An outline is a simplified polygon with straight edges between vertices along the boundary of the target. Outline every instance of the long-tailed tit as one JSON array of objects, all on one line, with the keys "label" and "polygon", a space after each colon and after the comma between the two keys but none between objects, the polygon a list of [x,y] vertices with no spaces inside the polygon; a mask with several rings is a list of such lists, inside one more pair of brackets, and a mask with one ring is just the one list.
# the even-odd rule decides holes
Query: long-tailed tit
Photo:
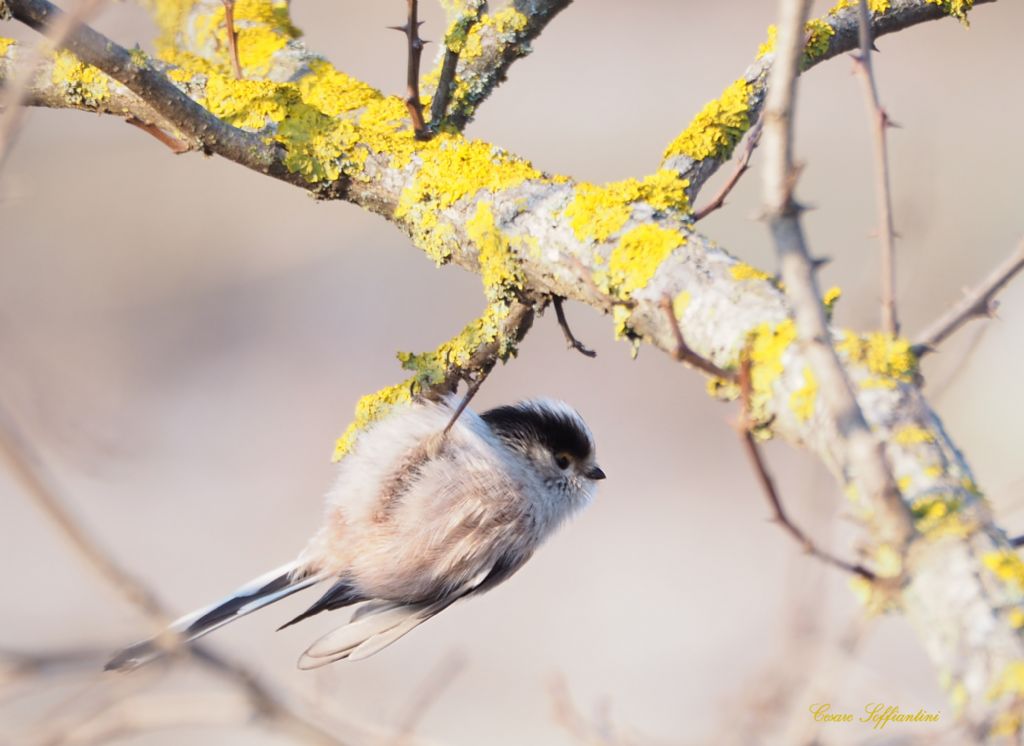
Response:
[{"label": "long-tailed tit", "polygon": [[[319,638],[301,656],[298,667],[309,670],[341,659],[358,660],[377,652],[460,599],[488,590],[514,574],[561,522],[591,500],[595,481],[606,476],[596,464],[592,434],[577,412],[564,403],[541,399],[493,409],[478,415],[467,409],[452,425],[452,403],[419,401],[362,432],[352,451],[342,460],[336,482],[328,494],[324,523],[295,561],[258,577],[221,602],[176,620],[168,632],[190,641],[236,619],[311,586],[329,581],[329,589],[307,610],[284,624],[281,629],[321,612],[361,604],[347,624]],[[158,656],[164,647],[156,638],[127,648],[110,660],[107,669],[133,668]]]}]

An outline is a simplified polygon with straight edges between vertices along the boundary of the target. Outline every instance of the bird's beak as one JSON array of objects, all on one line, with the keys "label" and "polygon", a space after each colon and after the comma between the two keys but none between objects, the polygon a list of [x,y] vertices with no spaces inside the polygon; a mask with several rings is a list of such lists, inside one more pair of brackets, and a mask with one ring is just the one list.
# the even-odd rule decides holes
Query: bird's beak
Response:
[{"label": "bird's beak", "polygon": [[606,475],[600,467],[595,464],[587,469],[584,473],[584,476],[591,480],[601,480],[606,478]]}]

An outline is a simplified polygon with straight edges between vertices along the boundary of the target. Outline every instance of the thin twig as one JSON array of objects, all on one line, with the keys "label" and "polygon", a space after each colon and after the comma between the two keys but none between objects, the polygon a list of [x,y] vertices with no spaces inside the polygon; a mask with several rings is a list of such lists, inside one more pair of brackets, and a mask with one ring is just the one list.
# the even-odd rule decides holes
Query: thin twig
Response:
[{"label": "thin twig", "polygon": [[981,284],[965,293],[962,299],[920,333],[914,345],[914,351],[920,357],[935,350],[943,341],[972,319],[992,317],[996,304],[994,298],[1024,267],[1024,239],[1022,239],[1014,250]]},{"label": "thin twig", "polygon": [[895,284],[895,231],[894,227],[887,141],[887,129],[893,125],[886,111],[881,104],[873,71],[871,52],[874,46],[870,15],[867,0],[859,0],[858,11],[860,52],[853,55],[855,68],[862,80],[873,131],[877,210],[879,221],[879,234],[881,250],[881,313],[883,330],[894,337],[899,332]]},{"label": "thin twig", "polygon": [[447,435],[455,424],[470,402],[475,396],[492,369],[493,365],[486,367],[480,371],[476,378],[470,382],[466,392],[462,399],[454,411],[449,421],[442,432],[442,434]]},{"label": "thin twig", "polygon": [[408,43],[407,66],[407,96],[405,100],[417,139],[425,139],[427,135],[419,89],[420,68],[422,51],[425,43],[419,36],[419,27],[423,24],[418,19],[418,0],[407,0],[408,8],[407,22],[402,26],[393,26],[388,28],[402,32],[406,35]]},{"label": "thin twig", "polygon": [[798,171],[794,163],[792,131],[798,75],[803,55],[804,28],[809,0],[782,0],[775,58],[768,87],[762,145],[764,168],[764,196],[771,233],[775,244],[787,297],[793,310],[798,341],[819,383],[820,401],[838,437],[837,452],[843,472],[854,475],[856,485],[873,511],[876,538],[901,551],[914,533],[911,515],[898,489],[882,445],[868,426],[843,367],[834,348],[817,281],[815,264],[810,257],[800,222],[801,208],[793,197]]},{"label": "thin twig", "polygon": [[791,521],[778,494],[775,484],[768,470],[753,432],[754,422],[751,415],[751,398],[752,394],[751,373],[751,362],[748,352],[744,351],[741,357],[739,380],[742,408],[740,426],[740,435],[746,450],[761,484],[775,515],[774,520],[782,526],[803,548],[804,552],[840,569],[860,576],[868,580],[874,580],[876,576],[871,571],[859,564],[854,564],[834,556],[816,546],[810,538]]},{"label": "thin twig", "polygon": [[146,122],[133,116],[125,118],[126,123],[135,127],[150,135],[169,148],[176,155],[189,152],[190,149],[188,144],[161,129],[161,128],[154,124]]},{"label": "thin twig", "polygon": [[671,296],[664,295],[660,304],[670,321],[670,327],[673,331],[675,338],[675,348],[671,355],[678,361],[686,363],[713,376],[730,381],[736,381],[736,376],[733,372],[725,370],[710,361],[703,358],[689,347],[686,343],[679,325],[679,321],[676,317]]},{"label": "thin twig", "polygon": [[225,21],[229,51],[235,78],[239,80],[243,79],[243,72],[240,64],[237,41],[238,37],[234,22],[234,8],[235,0],[222,0],[225,10]]},{"label": "thin twig", "polygon": [[[142,613],[155,626],[164,627],[172,616],[149,589],[125,570],[90,537],[67,511],[51,478],[38,454],[7,411],[0,407],[0,450],[14,475],[34,502],[58,530],[78,557],[109,587]],[[333,746],[343,746],[344,742],[331,732],[301,715],[261,681],[255,673],[236,663],[226,660],[203,643],[193,642],[182,649],[204,665],[239,687],[249,698],[257,712],[307,741]]]},{"label": "thin twig", "polygon": [[574,349],[584,356],[592,358],[596,357],[597,353],[593,350],[587,347],[575,337],[569,326],[564,313],[563,304],[564,298],[560,296],[553,296],[552,301],[555,311],[557,321],[562,331],[569,349]]},{"label": "thin twig", "polygon": [[721,208],[724,204],[727,197],[735,187],[744,174],[748,171],[751,157],[759,142],[764,120],[759,120],[747,134],[743,149],[732,173],[728,179],[710,201],[703,207],[694,212],[694,222],[700,221],[711,213]]}]

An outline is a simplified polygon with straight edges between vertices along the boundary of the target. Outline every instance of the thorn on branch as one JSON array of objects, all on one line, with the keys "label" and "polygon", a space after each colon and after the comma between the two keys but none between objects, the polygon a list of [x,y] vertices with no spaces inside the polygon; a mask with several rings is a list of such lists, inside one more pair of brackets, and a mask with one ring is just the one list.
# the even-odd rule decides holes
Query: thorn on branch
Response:
[{"label": "thorn on branch", "polygon": [[752,429],[751,402],[752,387],[751,378],[751,362],[748,348],[741,355],[739,382],[742,406],[739,426],[740,436],[774,514],[772,520],[783,528],[802,548],[804,552],[826,563],[870,581],[876,580],[875,574],[862,565],[851,563],[830,554],[816,546],[809,536],[793,523],[788,516],[782,503],[771,475],[768,471]]},{"label": "thorn on branch", "polygon": [[234,21],[234,8],[235,0],[222,0],[225,11],[225,21],[229,51],[235,78],[239,80],[243,79],[243,74],[239,59],[238,46],[238,36]]},{"label": "thorn on branch", "polygon": [[912,349],[918,357],[935,351],[942,342],[971,320],[979,318],[993,318],[998,307],[998,303],[995,297],[1024,267],[1024,239],[1022,239],[1013,252],[980,284],[972,290],[966,292],[963,298],[924,330],[919,336]]},{"label": "thorn on branch", "polygon": [[860,53],[853,55],[855,73],[862,79],[869,116],[873,119],[875,187],[881,246],[881,291],[882,299],[881,318],[883,330],[894,336],[899,333],[895,283],[895,248],[896,232],[894,226],[887,141],[886,136],[887,129],[897,127],[881,103],[872,67],[871,56],[874,40],[867,0],[858,0],[859,41]]},{"label": "thorn on branch", "polygon": [[416,139],[427,139],[428,135],[423,113],[422,103],[419,90],[419,80],[422,51],[426,42],[419,37],[419,29],[422,24],[418,19],[418,0],[407,0],[408,6],[408,17],[405,25],[388,27],[393,30],[400,31],[406,35],[408,43],[407,74],[407,95],[405,102],[411,118]]},{"label": "thorn on branch", "polygon": [[735,187],[744,174],[749,170],[751,157],[759,142],[763,126],[763,120],[759,120],[749,132],[746,139],[743,150],[730,177],[708,204],[694,212],[694,222],[700,221],[705,217],[723,206],[727,197]]},{"label": "thorn on branch", "polygon": [[567,343],[568,349],[574,349],[584,356],[591,358],[596,357],[596,352],[586,346],[576,338],[568,324],[567,320],[564,313],[563,304],[564,299],[560,296],[552,296],[552,301],[555,311],[557,320]]},{"label": "thorn on branch", "polygon": [[730,371],[726,371],[710,361],[703,358],[691,349],[686,343],[679,325],[675,312],[672,298],[667,294],[662,297],[660,304],[669,321],[669,325],[673,332],[675,340],[675,348],[672,353],[674,359],[688,364],[713,376],[730,381],[736,381],[736,375]]},{"label": "thorn on branch", "polygon": [[135,117],[129,117],[124,120],[129,124],[147,133],[165,145],[176,155],[191,151],[189,145],[185,142],[164,131],[154,124],[146,122]]}]

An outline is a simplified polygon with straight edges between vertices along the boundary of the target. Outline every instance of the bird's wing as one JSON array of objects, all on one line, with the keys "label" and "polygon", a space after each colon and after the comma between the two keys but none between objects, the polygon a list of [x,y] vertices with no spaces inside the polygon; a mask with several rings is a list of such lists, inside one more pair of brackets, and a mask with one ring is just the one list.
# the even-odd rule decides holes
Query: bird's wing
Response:
[{"label": "bird's wing", "polygon": [[462,598],[487,585],[489,579],[498,568],[490,568],[449,596],[435,602],[412,604],[379,600],[370,602],[357,609],[348,623],[327,633],[318,639],[303,653],[298,662],[298,667],[303,670],[315,669],[343,659],[354,661],[367,658],[393,643],[424,622],[428,620]]}]

